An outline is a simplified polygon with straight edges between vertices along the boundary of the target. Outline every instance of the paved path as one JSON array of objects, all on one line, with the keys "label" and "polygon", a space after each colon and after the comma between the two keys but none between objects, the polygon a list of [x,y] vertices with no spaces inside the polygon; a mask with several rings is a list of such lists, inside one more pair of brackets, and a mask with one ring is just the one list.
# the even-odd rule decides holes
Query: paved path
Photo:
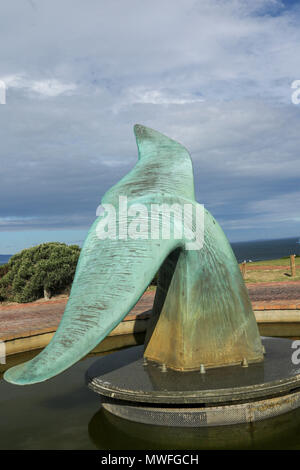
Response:
[{"label": "paved path", "polygon": [[[67,302],[67,298],[55,300],[45,301],[41,301],[16,305],[0,306],[0,340],[6,340],[20,337],[33,335],[39,333],[45,333],[55,331],[60,321]],[[138,314],[140,319],[142,314],[148,316],[152,308],[154,293],[150,291],[145,293],[137,304],[126,318],[125,320],[133,320]]]},{"label": "paved path", "polygon": [[278,307],[280,308],[291,309],[300,308],[300,282],[294,281],[288,282],[277,282],[271,283],[249,284],[247,286],[250,298],[253,304],[254,309],[261,309],[260,307],[264,306],[275,309]]},{"label": "paved path", "polygon": [[[60,321],[68,299],[64,298],[62,299],[36,302],[16,305],[0,306],[0,339],[4,340],[26,336],[44,332],[55,331]],[[255,284],[248,284],[247,286],[254,310],[295,309],[300,309],[300,281],[296,282],[288,282],[269,283]],[[125,320],[131,320],[138,315],[143,315],[148,316],[153,304],[154,291],[148,291],[143,296]]]}]

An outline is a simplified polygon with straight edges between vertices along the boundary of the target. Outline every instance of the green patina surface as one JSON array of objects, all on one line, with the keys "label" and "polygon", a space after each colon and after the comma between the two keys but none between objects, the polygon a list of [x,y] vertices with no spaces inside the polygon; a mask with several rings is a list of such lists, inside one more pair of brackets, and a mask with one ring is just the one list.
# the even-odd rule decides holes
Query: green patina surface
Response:
[{"label": "green patina surface", "polygon": [[[204,230],[204,244],[202,250],[186,250],[186,237],[163,239],[162,234],[156,240],[150,237],[137,239],[100,239],[96,227],[106,214],[97,218],[89,231],[81,252],[69,300],[57,332],[48,346],[32,360],[12,368],[6,372],[4,377],[7,381],[17,384],[30,384],[46,380],[62,372],[86,355],[118,325],[138,301],[159,269],[159,281],[154,306],[153,318],[148,330],[144,356],[179,370],[198,369],[202,363],[208,368],[239,363],[245,358],[251,363],[263,360],[262,347],[255,319],[241,273],[231,248],[221,228],[212,216],[205,210],[201,231]],[[104,195],[101,204],[112,204],[116,209],[117,231],[124,226],[124,220],[119,218],[119,196],[126,196],[129,208],[132,204],[142,204],[150,211],[152,204],[191,204],[194,208],[201,206],[195,201],[192,163],[188,152],[182,145],[151,129],[136,124],[135,131],[139,154],[139,160],[133,169]],[[174,229],[183,221],[176,215],[171,220]]]}]

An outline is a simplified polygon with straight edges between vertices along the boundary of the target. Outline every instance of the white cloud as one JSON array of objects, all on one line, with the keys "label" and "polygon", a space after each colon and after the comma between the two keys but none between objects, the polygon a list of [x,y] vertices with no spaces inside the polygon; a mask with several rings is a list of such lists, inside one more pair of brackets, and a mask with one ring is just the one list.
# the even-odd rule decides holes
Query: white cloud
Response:
[{"label": "white cloud", "polygon": [[181,93],[177,91],[165,90],[158,90],[148,89],[144,87],[139,87],[135,88],[130,88],[127,91],[127,101],[123,104],[127,105],[137,103],[146,104],[167,105],[172,104],[178,105],[196,103],[204,102],[203,98],[196,97],[191,94],[187,94]]},{"label": "white cloud", "polygon": [[26,74],[17,73],[12,75],[2,76],[1,79],[6,85],[9,89],[14,89],[14,88],[23,90],[28,93],[33,92],[41,96],[46,97],[56,97],[62,94],[67,94],[74,93],[77,88],[76,84],[71,82],[65,83],[57,79],[40,79],[42,80],[31,79],[26,76]]},{"label": "white cloud", "polygon": [[47,97],[53,97],[70,92],[74,92],[77,87],[74,83],[63,83],[58,80],[54,79],[50,79],[46,80],[36,80],[31,83],[30,89],[35,92]]},{"label": "white cloud", "polygon": [[261,214],[261,215],[274,218],[275,215],[276,220],[287,221],[300,221],[300,191],[292,191],[292,192],[280,194],[273,197],[257,201],[251,201],[248,206],[249,210],[253,213]]}]

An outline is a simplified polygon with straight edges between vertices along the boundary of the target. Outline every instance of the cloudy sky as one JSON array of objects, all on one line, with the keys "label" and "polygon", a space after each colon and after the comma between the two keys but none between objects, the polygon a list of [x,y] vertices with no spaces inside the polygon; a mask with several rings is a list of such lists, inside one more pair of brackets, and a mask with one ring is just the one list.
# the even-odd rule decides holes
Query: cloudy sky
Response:
[{"label": "cloudy sky", "polygon": [[80,243],[95,216],[95,211],[105,191],[131,169],[138,157],[132,128],[136,122],[158,130],[179,141],[189,149],[194,163],[197,200],[209,209],[220,223],[231,241],[300,236],[300,105],[292,103],[292,82],[300,79],[300,2],[272,0],[72,0],[11,0],[1,4],[0,26],[1,42],[0,78],[6,85],[6,105],[0,105],[1,168],[0,179],[0,253],[14,253],[20,249],[43,241],[52,240]]}]

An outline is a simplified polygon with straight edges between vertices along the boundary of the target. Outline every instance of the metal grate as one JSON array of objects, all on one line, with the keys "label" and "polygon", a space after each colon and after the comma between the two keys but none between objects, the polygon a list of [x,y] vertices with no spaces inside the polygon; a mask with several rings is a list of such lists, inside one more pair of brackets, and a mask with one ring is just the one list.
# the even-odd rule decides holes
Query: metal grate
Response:
[{"label": "metal grate", "polygon": [[120,401],[103,398],[103,407],[111,413],[128,420],[142,423],[166,426],[187,427],[199,427],[228,425],[246,423],[263,420],[269,418],[291,411],[300,406],[300,392],[296,392],[288,395],[259,401],[240,404],[220,406],[215,406],[199,408],[194,407],[190,408],[175,407],[171,408],[139,406],[135,404],[123,403]]}]

